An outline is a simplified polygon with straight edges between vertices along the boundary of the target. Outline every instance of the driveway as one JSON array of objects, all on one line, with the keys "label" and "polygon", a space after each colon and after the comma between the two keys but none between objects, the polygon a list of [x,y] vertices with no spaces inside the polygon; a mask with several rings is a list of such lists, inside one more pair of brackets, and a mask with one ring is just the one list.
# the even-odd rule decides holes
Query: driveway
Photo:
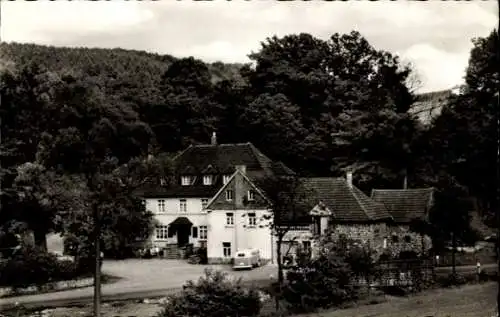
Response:
[{"label": "driveway", "polygon": [[[247,282],[270,279],[277,276],[277,267],[271,264],[249,271],[232,271],[229,265],[192,265],[180,260],[152,259],[148,260],[130,259],[122,261],[104,261],[102,269],[104,273],[123,278],[115,283],[102,285],[103,300],[116,300],[162,296],[178,291],[187,280],[196,280],[203,275],[206,268],[210,268],[227,272],[234,277],[240,277]],[[0,310],[11,307],[16,303],[30,307],[49,306],[53,307],[92,302],[93,291],[92,287],[42,294],[5,298],[0,299]],[[456,268],[458,273],[474,272],[476,266],[468,266]],[[451,272],[451,267],[436,268],[437,273],[444,274]],[[496,270],[496,264],[491,265],[484,265],[483,269]]]},{"label": "driveway", "polygon": [[[196,280],[203,275],[206,268],[224,271],[237,278],[241,277],[245,281],[269,279],[271,275],[276,276],[276,266],[268,265],[249,271],[232,271],[230,266],[218,265],[192,265],[180,260],[149,259],[149,260],[135,259],[120,261],[104,261],[102,269],[103,273],[122,278],[115,283],[102,285],[102,291],[103,299],[116,299],[133,298],[145,296],[151,296],[176,291],[188,280]],[[0,299],[0,310],[16,303],[27,306],[57,306],[64,303],[65,305],[91,301],[93,294],[93,286],[78,289],[42,294],[13,297]]]}]

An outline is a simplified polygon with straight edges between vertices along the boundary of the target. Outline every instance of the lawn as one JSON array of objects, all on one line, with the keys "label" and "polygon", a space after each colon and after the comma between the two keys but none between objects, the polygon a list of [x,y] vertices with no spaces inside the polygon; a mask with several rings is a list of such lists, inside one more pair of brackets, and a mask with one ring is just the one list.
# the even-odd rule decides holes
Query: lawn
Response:
[{"label": "lawn", "polygon": [[360,317],[491,317],[495,315],[496,311],[496,306],[497,284],[492,282],[483,284],[469,285],[458,288],[431,290],[427,292],[403,298],[390,297],[387,302],[371,305],[357,307],[341,310],[316,314],[302,315],[296,317]]}]

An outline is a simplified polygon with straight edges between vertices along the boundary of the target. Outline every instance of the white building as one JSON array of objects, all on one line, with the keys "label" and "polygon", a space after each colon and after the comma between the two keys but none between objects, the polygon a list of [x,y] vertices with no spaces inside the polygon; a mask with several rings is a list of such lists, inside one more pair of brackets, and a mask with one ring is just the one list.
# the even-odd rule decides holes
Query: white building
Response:
[{"label": "white building", "polygon": [[157,223],[157,227],[151,238],[151,243],[154,247],[166,250],[169,257],[177,257],[180,248],[190,245],[194,247],[207,247],[209,262],[228,262],[237,250],[242,249],[255,248],[260,250],[262,258],[271,260],[276,250],[269,224],[263,219],[269,205],[263,194],[252,181],[258,178],[273,175],[290,175],[294,172],[281,163],[272,161],[250,143],[228,144],[218,144],[214,133],[211,144],[190,146],[174,159],[177,183],[147,191],[143,194],[147,209],[154,213]]}]

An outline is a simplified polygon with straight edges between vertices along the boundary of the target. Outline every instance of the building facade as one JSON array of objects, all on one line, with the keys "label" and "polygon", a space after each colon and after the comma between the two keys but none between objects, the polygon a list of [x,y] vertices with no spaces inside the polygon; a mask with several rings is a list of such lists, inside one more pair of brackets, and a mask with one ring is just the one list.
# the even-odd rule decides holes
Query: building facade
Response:
[{"label": "building facade", "polygon": [[217,144],[215,133],[210,144],[189,146],[174,159],[175,171],[175,183],[144,191],[143,196],[147,209],[153,213],[157,224],[150,243],[153,248],[167,251],[168,257],[177,258],[181,249],[188,246],[195,248],[206,247],[210,262],[228,262],[238,249],[259,248],[263,259],[272,259],[272,247],[270,227],[263,222],[264,214],[269,212],[267,203],[264,196],[252,181],[262,177],[294,173],[282,163],[272,161],[250,143],[228,144]]},{"label": "building facade", "polygon": [[[280,162],[273,162],[250,143],[228,144],[217,144],[214,134],[211,144],[190,146],[175,158],[175,183],[143,192],[146,208],[154,214],[157,225],[150,242],[154,248],[166,250],[168,257],[176,258],[180,256],[179,250],[189,246],[194,248],[205,247],[209,263],[229,263],[239,249],[259,249],[262,259],[277,262],[277,239],[272,233],[270,204],[265,195],[256,185],[258,179],[275,175],[294,175],[293,171]],[[348,173],[345,178],[302,178],[301,180],[311,199],[305,209],[305,221],[289,226],[282,245],[282,256],[295,253],[298,247],[314,250],[318,237],[328,233],[339,239],[345,238],[367,244],[379,254],[386,253],[396,256],[403,251],[415,251],[420,254],[431,248],[430,239],[411,230],[410,223],[416,219],[425,219],[432,204],[432,189],[374,190],[370,198],[352,184],[352,174]]]}]

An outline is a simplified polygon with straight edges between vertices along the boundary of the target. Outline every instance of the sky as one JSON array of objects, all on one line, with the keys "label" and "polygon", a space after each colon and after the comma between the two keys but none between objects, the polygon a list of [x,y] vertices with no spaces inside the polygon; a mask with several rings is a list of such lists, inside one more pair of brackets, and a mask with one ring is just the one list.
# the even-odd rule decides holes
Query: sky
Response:
[{"label": "sky", "polygon": [[346,33],[357,29],[375,48],[386,50],[399,55],[403,61],[411,63],[420,82],[418,92],[424,92],[447,89],[462,83],[472,45],[471,38],[487,36],[498,24],[498,10],[496,1],[445,1],[433,0],[425,2],[393,1],[369,2],[365,1],[332,2],[316,1],[294,2],[279,2],[270,0],[201,2],[164,0],[160,1],[59,1],[51,2],[43,1],[2,1],[1,32],[1,41],[66,46],[136,49],[182,57],[193,56],[208,62],[248,62],[248,54],[259,49],[260,43],[268,37],[305,32],[326,40],[334,33]]}]

